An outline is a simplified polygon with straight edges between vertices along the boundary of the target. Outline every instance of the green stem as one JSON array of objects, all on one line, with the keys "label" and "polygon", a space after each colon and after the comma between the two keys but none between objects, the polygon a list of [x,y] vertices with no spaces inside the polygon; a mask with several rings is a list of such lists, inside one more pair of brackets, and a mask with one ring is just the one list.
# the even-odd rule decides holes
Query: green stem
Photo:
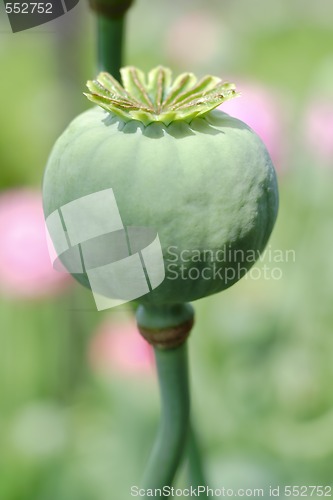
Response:
[{"label": "green stem", "polygon": [[[200,486],[206,487],[207,484],[203,467],[201,455],[197,440],[197,438],[193,428],[193,423],[191,423],[188,436],[187,454],[188,458],[188,473],[189,485],[194,488],[198,488]],[[206,492],[198,494],[198,497],[202,498],[206,498],[210,497]]]},{"label": "green stem", "polygon": [[155,347],[155,355],[160,388],[162,405],[161,412],[162,414],[157,436],[144,476],[143,483],[143,488],[161,489],[165,486],[171,486],[182,458],[188,435],[189,415],[190,402],[189,391],[187,363],[187,353],[186,342],[180,346],[174,349],[163,350]]},{"label": "green stem", "polygon": [[[193,324],[193,318],[194,314],[192,306],[188,304],[179,304],[170,306],[139,306],[136,313],[139,329],[142,335],[154,345],[156,363],[161,396],[161,419],[156,439],[145,472],[142,486],[145,490],[149,489],[156,490],[154,498],[164,486],[172,486],[173,481],[184,454],[187,443],[189,424],[190,403],[187,352],[186,338]],[[161,493],[160,497],[168,496]]]},{"label": "green stem", "polygon": [[98,71],[106,71],[113,75],[118,80],[120,80],[120,69],[122,65],[123,51],[124,19],[126,15],[116,18],[107,17],[100,13],[97,13],[97,21],[98,51],[97,53]]}]

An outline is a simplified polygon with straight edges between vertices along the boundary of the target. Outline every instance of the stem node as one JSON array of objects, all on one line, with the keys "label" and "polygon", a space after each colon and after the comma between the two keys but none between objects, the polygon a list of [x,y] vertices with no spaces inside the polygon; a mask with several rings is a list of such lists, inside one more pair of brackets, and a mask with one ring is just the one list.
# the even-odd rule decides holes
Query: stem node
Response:
[{"label": "stem node", "polygon": [[194,323],[194,312],[191,304],[177,304],[175,305],[159,307],[155,306],[139,306],[137,313],[137,321],[139,330],[142,336],[152,345],[160,349],[173,349],[181,345],[185,342],[189,335]]}]

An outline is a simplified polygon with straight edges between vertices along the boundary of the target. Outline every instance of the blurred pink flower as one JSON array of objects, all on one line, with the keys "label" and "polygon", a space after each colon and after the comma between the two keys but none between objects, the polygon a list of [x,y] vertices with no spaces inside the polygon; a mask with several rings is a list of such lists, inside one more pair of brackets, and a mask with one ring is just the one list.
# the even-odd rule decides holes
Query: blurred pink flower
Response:
[{"label": "blurred pink flower", "polygon": [[285,116],[283,116],[279,102],[276,95],[267,88],[259,84],[238,82],[237,78],[230,80],[236,83],[236,88],[241,92],[240,96],[225,102],[218,108],[222,111],[241,120],[251,127],[259,136],[266,146],[270,154],[275,167],[280,171],[286,146],[284,140]]},{"label": "blurred pink flower", "polygon": [[111,319],[107,319],[98,328],[91,340],[89,347],[88,355],[91,367],[96,371],[106,374],[118,373],[127,376],[133,376],[137,374],[149,374],[153,372],[154,362],[153,349],[142,337],[138,331],[134,320],[129,320],[115,321]]},{"label": "blurred pink flower", "polygon": [[70,276],[53,270],[47,246],[41,194],[37,190],[21,188],[0,193],[0,291],[7,295],[24,298],[38,298],[54,294],[63,290],[66,285],[73,280]]},{"label": "blurred pink flower", "polygon": [[321,162],[325,165],[333,165],[333,100],[320,100],[311,103],[305,114],[304,126],[304,130],[303,134],[307,147],[310,147],[311,151],[317,158]]},{"label": "blurred pink flower", "polygon": [[219,37],[220,27],[214,17],[208,14],[204,11],[197,11],[185,15],[179,18],[172,24],[167,32],[166,47],[166,52],[169,59],[181,66],[188,67],[192,65],[199,65],[204,63],[213,58],[219,49]]}]

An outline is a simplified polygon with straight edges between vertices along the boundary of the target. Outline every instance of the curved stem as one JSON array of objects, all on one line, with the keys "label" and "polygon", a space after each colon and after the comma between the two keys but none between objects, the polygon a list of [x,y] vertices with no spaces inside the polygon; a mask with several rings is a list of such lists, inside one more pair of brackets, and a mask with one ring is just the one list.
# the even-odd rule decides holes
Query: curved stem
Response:
[{"label": "curved stem", "polygon": [[183,457],[183,452],[186,444],[188,432],[190,400],[189,391],[187,361],[187,353],[186,342],[180,346],[174,349],[163,350],[155,347],[155,355],[158,374],[162,405],[161,412],[161,419],[155,443],[144,475],[143,484],[143,488],[163,489],[163,486],[171,486],[178,467]]},{"label": "curved stem", "polygon": [[120,73],[119,71],[122,65],[123,49],[124,19],[124,15],[115,19],[107,17],[100,13],[97,13],[97,21],[98,53],[97,51],[98,67],[98,71],[106,71],[110,73],[118,80],[120,80]]},{"label": "curved stem", "polygon": [[[196,436],[193,426],[193,422],[192,422],[189,429],[187,449],[188,461],[188,473],[189,485],[194,488],[203,487],[207,487],[207,484],[203,467],[201,455]],[[207,498],[211,496],[205,492],[198,493],[198,497],[203,498]]]},{"label": "curved stem", "polygon": [[156,439],[145,472],[142,486],[146,491],[150,489],[154,490],[155,496],[163,497],[163,487],[172,485],[177,470],[182,460],[187,443],[189,423],[190,403],[187,354],[186,338],[193,324],[194,311],[190,304],[179,304],[166,306],[139,306],[136,315],[140,333],[154,345],[156,363],[161,396],[161,419]]}]

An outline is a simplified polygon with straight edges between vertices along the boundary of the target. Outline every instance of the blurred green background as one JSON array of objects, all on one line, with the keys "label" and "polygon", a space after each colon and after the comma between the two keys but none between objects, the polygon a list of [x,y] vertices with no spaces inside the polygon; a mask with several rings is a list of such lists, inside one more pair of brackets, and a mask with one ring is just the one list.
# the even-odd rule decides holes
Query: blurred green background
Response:
[{"label": "blurred green background", "polygon": [[[178,2],[137,0],[128,15],[125,62],[147,70],[158,64],[170,66],[175,72],[192,71],[201,76],[208,72],[236,82],[240,90],[251,88],[248,98],[249,118],[269,135],[271,151],[278,173],[281,203],[277,224],[269,245],[271,252],[292,250],[294,257],[274,263],[268,256],[254,267],[258,270],[226,292],[195,303],[197,319],[189,344],[192,392],[192,407],[205,460],[210,487],[251,488],[290,485],[333,485],[333,196],[333,4],[328,0],[314,2],[247,0],[182,0]],[[113,324],[130,321],[130,309],[97,312],[90,294],[74,283],[30,297],[10,288],[11,251],[5,203],[1,204],[1,196],[40,189],[44,166],[54,141],[73,117],[90,105],[83,95],[85,81],[95,76],[94,47],[95,42],[94,21],[84,0],[64,17],[40,27],[12,35],[1,4],[0,39],[1,86],[0,101],[0,258],[7,258],[0,266],[0,500],[121,500],[130,498],[130,486],[138,484],[155,434],[159,412],[158,388],[153,370],[143,369],[144,359],[126,370],[125,363],[117,365],[117,356],[126,356],[126,344],[112,352],[114,343],[106,341],[99,359],[98,342],[106,328],[109,340],[115,334]],[[30,227],[14,215],[10,225],[17,224],[17,234]],[[280,270],[265,279],[263,265]],[[184,485],[185,477],[181,472],[177,482]],[[30,260],[38,259],[31,246]],[[16,234],[18,241],[24,242],[24,235]]]}]

